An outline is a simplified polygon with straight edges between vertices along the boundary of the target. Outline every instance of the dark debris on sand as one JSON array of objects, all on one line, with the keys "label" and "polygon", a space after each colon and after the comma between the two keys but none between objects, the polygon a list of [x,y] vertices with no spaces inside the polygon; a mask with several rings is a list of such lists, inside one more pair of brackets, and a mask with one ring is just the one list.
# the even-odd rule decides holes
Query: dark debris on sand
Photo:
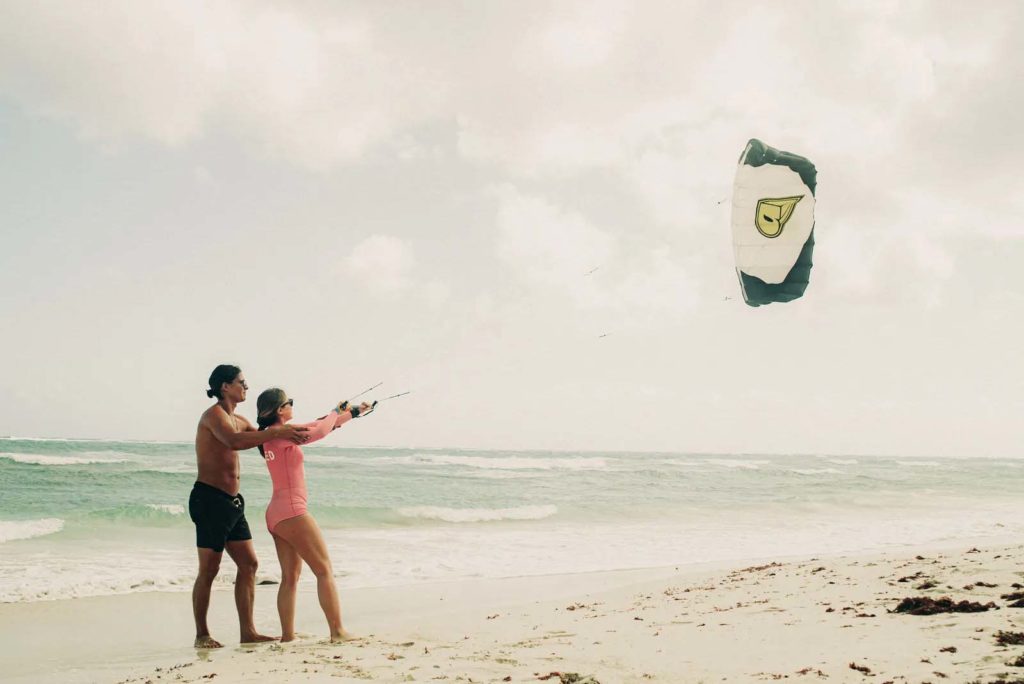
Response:
[{"label": "dark debris on sand", "polygon": [[763,565],[746,567],[732,572],[731,575],[736,575],[742,573],[759,572],[765,570],[784,567],[782,563],[773,562]]},{"label": "dark debris on sand", "polygon": [[968,613],[983,612],[993,609],[998,609],[995,603],[991,602],[983,605],[977,602],[968,601],[964,600],[957,602],[948,597],[933,599],[929,597],[910,597],[902,599],[894,611],[889,612],[904,613],[915,615],[930,615],[942,613]]},{"label": "dark debris on sand", "polygon": [[1024,607],[1024,592],[1019,591],[1001,595],[1001,598],[1012,602],[1008,604],[1008,607],[1012,607],[1019,608]]},{"label": "dark debris on sand", "polygon": [[999,631],[995,634],[995,638],[998,645],[1003,646],[1024,644],[1024,633],[1020,632],[1015,632]]},{"label": "dark debris on sand", "polygon": [[821,678],[827,678],[827,675],[819,669],[808,667],[803,668],[803,669],[796,671],[796,674],[801,675],[815,674]]},{"label": "dark debris on sand", "polygon": [[867,675],[871,675],[871,671],[867,666],[858,665],[854,662],[849,663],[849,668],[857,671]]},{"label": "dark debris on sand", "polygon": [[534,673],[538,680],[545,681],[557,678],[558,684],[600,684],[600,682],[592,676],[588,675],[582,675],[572,672],[561,672],[553,671],[546,675],[541,675]]}]

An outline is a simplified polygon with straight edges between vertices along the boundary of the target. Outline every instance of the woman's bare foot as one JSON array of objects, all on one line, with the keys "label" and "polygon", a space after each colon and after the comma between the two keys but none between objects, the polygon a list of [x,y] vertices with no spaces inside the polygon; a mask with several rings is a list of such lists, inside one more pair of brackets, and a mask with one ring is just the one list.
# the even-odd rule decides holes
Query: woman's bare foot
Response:
[{"label": "woman's bare foot", "polygon": [[197,636],[194,643],[194,647],[198,649],[211,649],[224,647],[223,645],[208,635],[204,635],[202,636]]},{"label": "woman's bare foot", "polygon": [[347,631],[343,630],[339,634],[331,636],[330,641],[332,643],[340,643],[350,641],[357,640],[359,637]]},{"label": "woman's bare foot", "polygon": [[280,641],[283,643],[290,642],[295,640],[295,634],[285,634],[281,636]]},{"label": "woman's bare foot", "polygon": [[278,641],[278,637],[272,637],[256,633],[242,635],[240,641],[243,644],[258,643],[274,641]]}]

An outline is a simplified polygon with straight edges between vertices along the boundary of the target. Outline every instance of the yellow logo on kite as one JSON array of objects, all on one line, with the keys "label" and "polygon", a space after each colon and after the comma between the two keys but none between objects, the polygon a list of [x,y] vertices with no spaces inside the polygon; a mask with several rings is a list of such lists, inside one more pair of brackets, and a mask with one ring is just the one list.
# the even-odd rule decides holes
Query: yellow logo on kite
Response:
[{"label": "yellow logo on kite", "polygon": [[803,196],[780,198],[767,198],[759,200],[756,209],[755,224],[759,232],[766,237],[771,238],[778,237],[782,232],[785,225],[791,217],[797,203],[801,200]]}]

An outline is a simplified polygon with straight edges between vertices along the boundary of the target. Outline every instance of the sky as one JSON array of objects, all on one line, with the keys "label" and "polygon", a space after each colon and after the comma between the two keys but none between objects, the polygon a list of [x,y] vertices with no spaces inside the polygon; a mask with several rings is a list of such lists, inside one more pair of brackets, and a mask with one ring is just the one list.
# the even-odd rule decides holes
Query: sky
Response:
[{"label": "sky", "polygon": [[[219,362],[241,365],[252,391],[238,411],[254,421],[257,392],[278,385],[296,399],[296,418],[312,418],[379,381],[378,397],[410,390],[331,440],[339,446],[935,456],[1019,456],[1022,435],[1024,304],[1024,177],[1022,4],[1011,0],[981,2],[388,2],[13,2],[0,7],[0,435],[190,441],[205,407],[208,374]],[[730,201],[737,157],[752,137],[811,159],[818,168],[814,266],[806,295],[795,302],[751,309],[741,302],[731,242]]]}]

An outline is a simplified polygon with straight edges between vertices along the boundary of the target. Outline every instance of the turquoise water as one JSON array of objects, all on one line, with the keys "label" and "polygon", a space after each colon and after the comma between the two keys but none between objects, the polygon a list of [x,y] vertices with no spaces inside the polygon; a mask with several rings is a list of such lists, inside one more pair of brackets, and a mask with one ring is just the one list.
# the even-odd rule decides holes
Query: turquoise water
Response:
[{"label": "turquoise water", "polygon": [[[311,508],[324,530],[344,586],[374,586],[469,577],[523,575],[689,563],[740,558],[882,549],[901,545],[1014,536],[1024,530],[1018,495],[1024,482],[1024,462],[1011,459],[978,459],[541,452],[339,448],[319,445],[305,449]],[[190,589],[195,558],[193,529],[185,508],[195,473],[192,443],[159,443],[0,439],[0,601],[23,601],[160,589]],[[262,460],[254,450],[242,454],[242,487],[264,578],[277,577],[273,545],[262,521],[271,486]]]}]

